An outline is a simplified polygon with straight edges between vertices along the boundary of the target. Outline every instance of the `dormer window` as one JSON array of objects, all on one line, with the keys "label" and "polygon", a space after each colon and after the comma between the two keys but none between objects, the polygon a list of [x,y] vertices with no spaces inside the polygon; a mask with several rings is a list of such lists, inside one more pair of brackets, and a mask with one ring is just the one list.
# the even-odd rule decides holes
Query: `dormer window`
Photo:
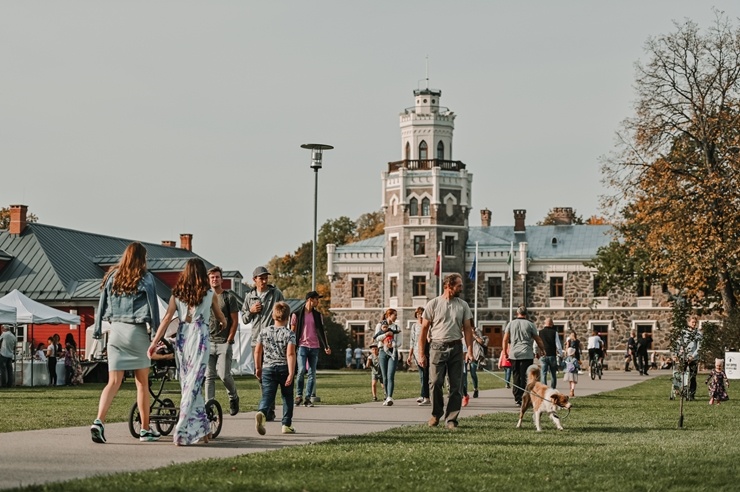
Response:
[{"label": "dormer window", "polygon": [[554,248],[555,247],[558,245],[558,241],[557,237],[553,237],[551,240],[551,244]]}]

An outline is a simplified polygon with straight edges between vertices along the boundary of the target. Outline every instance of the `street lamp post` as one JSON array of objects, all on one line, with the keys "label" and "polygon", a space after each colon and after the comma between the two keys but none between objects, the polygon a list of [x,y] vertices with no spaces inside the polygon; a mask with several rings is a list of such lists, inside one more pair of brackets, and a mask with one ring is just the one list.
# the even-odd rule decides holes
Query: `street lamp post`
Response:
[{"label": "street lamp post", "polygon": [[311,167],[315,174],[314,201],[314,229],[312,255],[312,290],[316,291],[316,265],[317,243],[317,211],[318,189],[318,172],[322,167],[322,152],[325,150],[330,150],[334,148],[333,146],[324,144],[302,144],[301,148],[312,150]]}]

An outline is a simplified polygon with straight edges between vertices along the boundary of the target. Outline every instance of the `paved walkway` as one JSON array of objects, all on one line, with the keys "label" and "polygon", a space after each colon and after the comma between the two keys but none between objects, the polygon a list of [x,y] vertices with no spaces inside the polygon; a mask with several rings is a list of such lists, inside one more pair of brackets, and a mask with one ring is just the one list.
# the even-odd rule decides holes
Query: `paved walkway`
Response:
[{"label": "paved walkway", "polygon": [[[233,417],[226,414],[220,436],[209,444],[184,447],[176,447],[169,436],[155,443],[141,443],[130,436],[127,422],[106,425],[107,445],[95,444],[90,440],[89,426],[6,433],[0,435],[0,489],[50,482],[56,482],[118,472],[130,472],[163,467],[175,463],[189,462],[209,458],[223,458],[278,449],[289,446],[326,441],[340,436],[370,433],[406,425],[418,425],[426,422],[431,414],[431,407],[419,407],[413,399],[397,400],[392,407],[382,407],[380,402],[338,406],[316,404],[313,408],[297,407],[293,418],[296,435],[281,435],[279,422],[266,423],[267,436],[259,436],[254,429],[254,412],[241,413]],[[633,372],[607,371],[602,380],[591,381],[587,374],[581,375],[572,412],[578,412],[577,397],[629,386],[661,373],[657,371],[646,377]],[[479,399],[470,399],[470,404],[461,411],[461,418],[498,412],[518,412],[509,389],[481,390]],[[551,422],[543,422],[543,430],[548,430]],[[480,373],[481,378],[496,377],[490,374]],[[512,415],[511,426],[515,426],[516,420]],[[527,423],[531,427],[531,411]],[[566,387],[559,381],[560,390]]]}]

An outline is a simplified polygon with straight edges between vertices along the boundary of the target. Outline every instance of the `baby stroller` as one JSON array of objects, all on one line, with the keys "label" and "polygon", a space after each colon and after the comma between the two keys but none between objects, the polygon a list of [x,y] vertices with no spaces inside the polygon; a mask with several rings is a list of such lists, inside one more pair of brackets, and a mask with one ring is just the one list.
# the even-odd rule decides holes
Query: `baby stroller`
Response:
[{"label": "baby stroller", "polygon": [[[177,363],[172,343],[164,337],[153,356],[148,380],[150,396],[150,423],[155,426],[160,435],[167,435],[171,433],[179,418],[179,409],[169,397],[162,397],[162,395],[175,394],[180,394],[179,383],[176,389],[164,389],[168,382],[174,381],[177,371]],[[213,398],[205,403],[206,414],[209,421],[212,437],[216,438],[220,433],[223,421],[222,406]],[[135,402],[130,410],[129,419],[129,431],[134,438],[139,438],[141,427],[141,418],[138,407],[138,403]],[[153,390],[154,382],[157,378],[159,380],[157,392]]]},{"label": "baby stroller", "polygon": [[679,371],[677,366],[674,364],[674,370],[672,374],[672,380],[671,378],[672,386],[670,396],[670,400],[673,400],[677,397],[681,396],[685,399],[688,399],[689,377],[690,378],[688,366],[685,371]]}]

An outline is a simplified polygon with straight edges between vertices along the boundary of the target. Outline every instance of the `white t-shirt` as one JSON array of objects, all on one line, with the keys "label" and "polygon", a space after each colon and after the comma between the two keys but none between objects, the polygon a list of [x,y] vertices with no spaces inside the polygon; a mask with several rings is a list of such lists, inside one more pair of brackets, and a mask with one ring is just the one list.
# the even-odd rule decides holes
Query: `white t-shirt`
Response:
[{"label": "white t-shirt", "polygon": [[589,336],[587,344],[587,349],[601,349],[603,345],[603,340],[597,335],[593,336]]}]

